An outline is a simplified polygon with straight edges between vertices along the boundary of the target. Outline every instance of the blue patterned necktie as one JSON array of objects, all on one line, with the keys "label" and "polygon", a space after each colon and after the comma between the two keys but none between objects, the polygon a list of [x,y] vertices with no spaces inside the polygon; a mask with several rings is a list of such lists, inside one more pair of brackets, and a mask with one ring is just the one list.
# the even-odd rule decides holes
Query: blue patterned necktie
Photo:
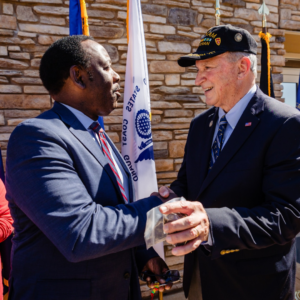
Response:
[{"label": "blue patterned necktie", "polygon": [[211,170],[216,160],[219,156],[221,149],[222,151],[222,146],[224,142],[224,133],[228,123],[226,119],[226,117],[225,115],[220,119],[218,132],[217,134],[214,142],[211,149],[211,158],[209,166],[209,171]]}]

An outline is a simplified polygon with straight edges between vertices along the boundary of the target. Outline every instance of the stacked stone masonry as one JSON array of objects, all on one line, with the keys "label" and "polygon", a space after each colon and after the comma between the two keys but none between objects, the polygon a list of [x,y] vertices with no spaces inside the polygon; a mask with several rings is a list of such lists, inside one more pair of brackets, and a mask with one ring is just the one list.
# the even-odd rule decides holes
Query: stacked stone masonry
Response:
[{"label": "stacked stone masonry", "polygon": [[[152,126],[158,185],[169,185],[176,177],[182,162],[185,144],[191,120],[208,108],[205,103],[205,97],[201,88],[194,85],[197,70],[193,67],[182,68],[177,65],[177,59],[182,55],[195,51],[203,34],[215,24],[214,0],[199,1],[195,0],[141,0],[144,24],[151,95]],[[35,117],[52,106],[53,102],[41,82],[38,70],[41,57],[51,43],[69,34],[69,1],[57,0],[2,0],[0,4],[0,145],[5,163],[7,143],[11,133],[17,124],[28,118]],[[124,88],[125,69],[127,53],[126,21],[127,9],[127,0],[87,0],[87,11],[89,18],[90,34],[106,48],[112,59],[113,67],[121,76],[121,88]],[[269,31],[272,35],[271,42],[271,60],[276,98],[282,102],[282,68],[285,64],[284,36],[285,30],[300,30],[299,0],[266,0],[266,1],[271,13],[268,17]],[[221,23],[239,26],[248,30],[259,44],[258,60],[260,65],[261,48],[258,34],[261,30],[261,16],[257,13],[261,0],[224,0],[221,4]],[[121,148],[122,112],[122,98],[118,108],[104,119],[105,129],[117,146]],[[167,262],[173,269],[183,270],[183,259],[171,256],[171,246],[165,246]],[[150,293],[146,285],[141,286],[143,297],[149,297]],[[183,288],[181,283],[176,285],[173,291]]]}]

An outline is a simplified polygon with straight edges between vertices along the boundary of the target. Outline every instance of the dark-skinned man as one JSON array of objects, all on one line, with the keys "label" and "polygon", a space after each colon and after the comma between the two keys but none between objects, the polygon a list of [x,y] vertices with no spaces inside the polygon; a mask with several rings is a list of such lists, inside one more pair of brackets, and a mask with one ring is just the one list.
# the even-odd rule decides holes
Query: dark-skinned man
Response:
[{"label": "dark-skinned man", "polygon": [[98,300],[141,299],[138,277],[138,272],[149,270],[161,275],[168,270],[167,266],[154,250],[146,251],[144,244],[144,233],[147,211],[163,202],[156,196],[133,202],[133,187],[130,173],[119,152],[97,122],[99,116],[106,116],[117,107],[117,101],[120,96],[119,76],[112,68],[110,57],[104,48],[89,37],[81,36],[71,36],[59,40],[49,47],[41,60],[40,75],[44,85],[55,101],[54,107],[36,118],[25,121],[14,130],[8,143],[6,173],[7,197],[14,221],[15,233],[12,252],[12,269],[10,281],[10,300]]},{"label": "dark-skinned man", "polygon": [[180,66],[185,67],[195,65],[198,71],[195,84],[202,87],[206,97],[206,102],[211,108],[198,116],[191,122],[182,165],[177,178],[171,185],[171,190],[165,187],[160,189],[161,196],[168,196],[171,191],[191,201],[164,204],[161,208],[161,213],[181,212],[188,216],[165,225],[164,230],[168,233],[167,240],[171,245],[188,241],[184,246],[177,247],[172,250],[174,255],[185,255],[184,278],[184,291],[189,300],[199,299],[208,300],[293,300],[295,279],[295,237],[300,229],[300,114],[297,110],[263,94],[255,84],[257,45],[250,33],[243,29],[228,25],[212,27],[201,40],[196,52],[180,58],[178,62]]}]

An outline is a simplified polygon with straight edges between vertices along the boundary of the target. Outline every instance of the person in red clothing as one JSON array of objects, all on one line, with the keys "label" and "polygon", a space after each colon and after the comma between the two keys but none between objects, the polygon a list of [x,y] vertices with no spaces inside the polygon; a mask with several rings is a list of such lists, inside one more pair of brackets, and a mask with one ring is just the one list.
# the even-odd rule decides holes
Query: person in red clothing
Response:
[{"label": "person in red clothing", "polygon": [[[0,243],[2,242],[10,236],[13,230],[12,224],[13,220],[11,216],[10,211],[8,207],[8,202],[5,197],[6,193],[6,190],[4,185],[1,179],[0,180]],[[0,271],[0,300],[4,299],[3,298],[3,290],[2,279],[2,275]]]}]

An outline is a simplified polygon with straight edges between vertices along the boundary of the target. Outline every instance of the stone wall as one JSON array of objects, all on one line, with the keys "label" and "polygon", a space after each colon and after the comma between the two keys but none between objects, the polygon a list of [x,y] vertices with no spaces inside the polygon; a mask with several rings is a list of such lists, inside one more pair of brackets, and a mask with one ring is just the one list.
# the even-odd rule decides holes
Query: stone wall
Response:
[{"label": "stone wall", "polygon": [[[142,0],[142,6],[151,92],[152,123],[155,158],[159,185],[170,184],[176,176],[181,164],[190,121],[197,115],[207,109],[202,89],[194,85],[196,71],[194,67],[184,68],[179,67],[176,62],[179,56],[189,53],[197,48],[201,37],[215,22],[214,0],[199,1],[195,0]],[[28,118],[34,117],[51,107],[52,101],[39,79],[38,70],[41,57],[50,44],[69,33],[68,25],[68,1],[58,0],[21,0],[17,1],[3,0],[0,5],[0,144],[5,161],[7,144],[10,134],[17,124]],[[121,86],[124,87],[125,68],[127,51],[126,24],[126,0],[96,0],[87,2],[91,35],[106,48],[112,58],[113,67],[121,75]],[[296,11],[299,6],[299,0],[281,0],[281,11],[277,0],[265,0],[272,14],[268,17],[270,32],[273,36],[271,40],[271,58],[276,97],[282,101],[281,83],[282,81],[281,68],[284,64],[284,30],[278,29],[300,28],[300,14]],[[259,43],[258,33],[261,29],[261,17],[257,12],[260,0],[223,0],[221,7],[221,16],[222,24],[231,24],[245,28],[251,32]],[[122,113],[122,102],[110,116],[104,118],[105,130],[120,149]],[[166,246],[167,261],[172,268],[182,270],[184,259],[170,256],[170,248]],[[148,288],[142,286],[143,296],[149,296]],[[181,288],[181,284],[177,284],[175,290]]]},{"label": "stone wall", "polygon": [[299,31],[300,29],[300,10],[299,12],[300,6],[300,1],[298,0],[281,0],[280,7],[280,25],[279,23],[280,28],[285,29],[291,31]]}]

